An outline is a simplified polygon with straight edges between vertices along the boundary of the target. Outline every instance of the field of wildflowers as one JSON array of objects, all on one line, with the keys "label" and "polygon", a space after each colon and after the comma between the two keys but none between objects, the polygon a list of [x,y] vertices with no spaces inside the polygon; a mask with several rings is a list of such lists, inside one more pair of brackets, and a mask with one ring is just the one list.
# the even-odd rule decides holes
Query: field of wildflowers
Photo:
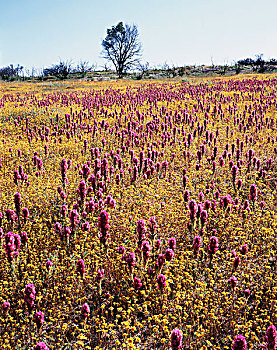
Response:
[{"label": "field of wildflowers", "polygon": [[277,255],[277,163],[277,77],[272,75],[214,79],[191,82],[162,81],[152,82],[77,82],[53,84],[12,83],[0,85],[0,205],[0,349],[234,349],[277,349],[277,281],[276,277]]}]

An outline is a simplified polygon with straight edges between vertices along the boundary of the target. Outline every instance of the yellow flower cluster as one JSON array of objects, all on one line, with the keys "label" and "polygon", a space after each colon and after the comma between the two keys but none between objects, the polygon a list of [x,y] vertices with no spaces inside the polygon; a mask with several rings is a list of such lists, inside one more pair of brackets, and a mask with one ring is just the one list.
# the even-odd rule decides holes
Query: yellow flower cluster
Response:
[{"label": "yellow flower cluster", "polygon": [[[41,341],[50,349],[146,349],[166,349],[172,346],[170,334],[177,327],[182,333],[183,349],[230,349],[234,338],[240,334],[245,336],[249,350],[265,344],[266,329],[272,324],[277,326],[277,282],[276,278],[277,256],[277,191],[277,77],[273,75],[246,75],[239,78],[200,79],[196,81],[114,82],[0,83],[0,238],[0,349],[32,349]],[[41,322],[37,315],[38,311],[44,314]]]}]

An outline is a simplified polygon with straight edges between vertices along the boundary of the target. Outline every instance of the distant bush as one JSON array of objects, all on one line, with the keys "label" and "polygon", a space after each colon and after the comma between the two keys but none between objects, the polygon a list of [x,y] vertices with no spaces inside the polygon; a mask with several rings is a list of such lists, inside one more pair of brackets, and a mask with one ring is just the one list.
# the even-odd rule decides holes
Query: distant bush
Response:
[{"label": "distant bush", "polygon": [[240,73],[242,69],[240,65],[237,63],[236,63],[234,67],[235,69],[236,74],[239,74]]},{"label": "distant bush", "polygon": [[139,62],[137,66],[137,68],[139,72],[139,74],[134,77],[134,79],[139,80],[141,80],[145,75],[149,74],[150,67],[149,62],[143,63]]},{"label": "distant bush", "polygon": [[178,74],[181,78],[185,73],[185,68],[183,67],[179,67],[177,71]]},{"label": "distant bush", "polygon": [[85,76],[86,74],[87,73],[91,71],[95,71],[97,66],[94,64],[90,65],[88,61],[85,61],[81,60],[77,65],[76,67],[72,69],[72,72],[75,73],[79,73]]},{"label": "distant bush", "polygon": [[63,80],[67,78],[72,71],[71,62],[61,61],[57,64],[53,65],[50,67],[44,69],[43,71],[43,75],[46,76],[53,76],[61,80]]},{"label": "distant bush", "polygon": [[238,60],[238,65],[243,66],[253,66],[255,62],[254,60],[250,58],[248,58],[244,59]]},{"label": "distant bush", "polygon": [[261,73],[263,73],[266,69],[267,62],[263,59],[263,55],[261,54],[257,55],[256,56],[256,61],[255,59],[254,65],[257,71]]},{"label": "distant bush", "polygon": [[15,68],[12,63],[10,66],[4,67],[0,69],[0,78],[7,81],[9,80],[13,80],[19,77],[23,70],[23,66],[22,66],[18,64]]},{"label": "distant bush", "polygon": [[[249,58],[238,60],[236,65],[237,67],[238,68],[244,66],[251,66],[254,72],[255,71],[256,71],[260,73],[263,73],[268,70],[274,70],[274,66],[277,66],[277,60],[273,58],[267,61],[263,59],[263,54],[260,54],[256,55],[255,59]],[[237,68],[236,71],[238,70]]]},{"label": "distant bush", "polygon": [[274,65],[275,66],[276,65],[277,67],[277,59],[271,58],[273,59],[270,59],[269,63],[270,65]]}]

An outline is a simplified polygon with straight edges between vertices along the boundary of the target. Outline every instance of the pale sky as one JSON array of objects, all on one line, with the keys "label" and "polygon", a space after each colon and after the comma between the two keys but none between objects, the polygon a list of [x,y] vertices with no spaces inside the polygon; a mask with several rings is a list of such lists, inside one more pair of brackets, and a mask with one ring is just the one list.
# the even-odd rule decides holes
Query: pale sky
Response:
[{"label": "pale sky", "polygon": [[143,49],[142,60],[156,66],[162,65],[166,62],[171,65],[179,66],[193,64],[211,64],[211,58],[215,64],[231,63],[235,60],[248,57],[254,58],[255,54],[264,54],[264,58],[277,58],[277,0],[136,0],[104,0],[100,1],[88,0],[0,0],[0,67],[11,64],[19,64],[29,68],[34,67],[43,68],[62,60],[72,60],[75,64],[81,59],[93,63],[97,63],[99,68],[106,62],[101,57],[101,42],[105,37],[107,29],[121,21],[125,23],[137,25]]}]

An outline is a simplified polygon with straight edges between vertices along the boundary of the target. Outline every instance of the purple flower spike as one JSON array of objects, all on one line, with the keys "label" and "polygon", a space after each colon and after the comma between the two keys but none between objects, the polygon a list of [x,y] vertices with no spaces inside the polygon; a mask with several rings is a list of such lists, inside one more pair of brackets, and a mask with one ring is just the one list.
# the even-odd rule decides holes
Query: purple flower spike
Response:
[{"label": "purple flower spike", "polygon": [[177,328],[173,330],[171,334],[171,344],[172,350],[177,350],[182,348],[182,340],[183,336],[181,331]]},{"label": "purple flower spike", "polygon": [[246,339],[245,337],[241,335],[237,335],[234,339],[233,343],[232,350],[247,350],[247,344]]}]

